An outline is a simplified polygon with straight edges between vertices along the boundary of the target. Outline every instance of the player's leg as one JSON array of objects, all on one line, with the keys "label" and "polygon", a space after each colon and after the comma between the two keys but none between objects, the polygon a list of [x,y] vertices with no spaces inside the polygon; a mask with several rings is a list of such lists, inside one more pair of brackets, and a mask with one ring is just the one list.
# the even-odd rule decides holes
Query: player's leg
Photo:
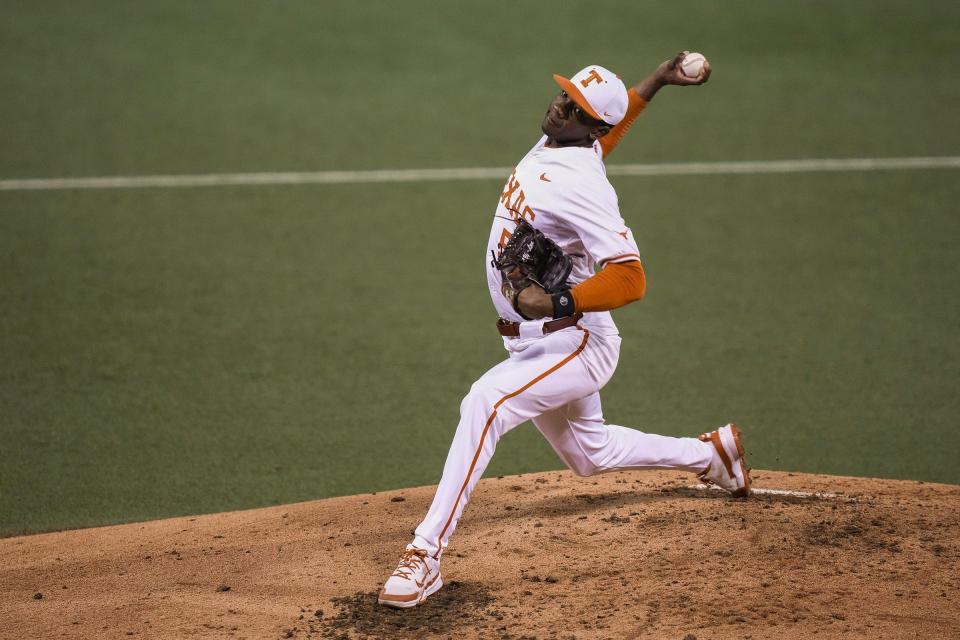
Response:
[{"label": "player's leg", "polygon": [[384,586],[379,598],[379,603],[401,607],[415,606],[442,585],[439,572],[439,560],[476,485],[488,464],[502,435],[521,423],[543,412],[568,403],[571,399],[594,392],[598,388],[579,357],[590,338],[586,331],[576,330],[558,332],[538,340],[522,352],[514,353],[475,382],[461,404],[461,415],[432,504],[395,572]]},{"label": "player's leg", "polygon": [[709,467],[714,455],[714,448],[708,443],[696,438],[681,438],[645,433],[635,429],[604,423],[599,393],[594,393],[534,418],[533,422],[568,467],[578,475],[587,476],[614,470],[633,469],[662,469],[687,471],[700,473]]},{"label": "player's leg", "polygon": [[[750,482],[739,431],[735,425],[730,424],[695,438],[678,438],[646,433],[623,426],[604,424],[599,392],[572,401],[534,419],[535,424],[570,468],[582,476],[620,469],[669,469],[693,471],[699,474],[702,480],[714,483],[736,495],[749,495]],[[595,336],[584,353],[584,363],[602,387],[612,374],[618,361],[620,341],[619,336]]]},{"label": "player's leg", "polygon": [[579,357],[590,337],[584,331],[564,331],[541,339],[524,351],[515,354],[489,371],[475,383],[461,404],[461,416],[433,503],[424,521],[417,529],[415,542],[436,557],[442,552],[476,483],[480,478],[493,454],[500,437],[512,428],[552,408],[566,404],[572,399],[595,392],[596,387]]}]

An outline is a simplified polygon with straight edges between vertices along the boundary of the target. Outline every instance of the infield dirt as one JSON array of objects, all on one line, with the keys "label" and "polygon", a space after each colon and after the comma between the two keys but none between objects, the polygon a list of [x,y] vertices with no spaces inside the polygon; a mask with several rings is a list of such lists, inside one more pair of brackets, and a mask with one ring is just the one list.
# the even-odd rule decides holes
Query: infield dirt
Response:
[{"label": "infield dirt", "polygon": [[754,471],[755,487],[836,494],[828,496],[762,494],[736,501],[716,491],[697,489],[689,474],[625,472],[583,479],[561,471],[482,480],[442,562],[445,586],[421,607],[403,612],[376,606],[376,594],[432,498],[432,487],[330,499],[279,507],[4,539],[0,543],[0,638],[560,638],[697,638],[960,638],[960,486],[808,475]]}]

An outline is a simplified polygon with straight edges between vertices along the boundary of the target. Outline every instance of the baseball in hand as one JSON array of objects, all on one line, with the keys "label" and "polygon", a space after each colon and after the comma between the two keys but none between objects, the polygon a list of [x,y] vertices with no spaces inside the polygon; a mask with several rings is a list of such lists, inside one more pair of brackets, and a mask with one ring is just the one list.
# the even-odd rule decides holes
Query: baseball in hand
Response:
[{"label": "baseball in hand", "polygon": [[681,63],[681,70],[684,75],[690,78],[697,78],[702,72],[706,63],[706,58],[702,53],[692,52],[685,55]]}]

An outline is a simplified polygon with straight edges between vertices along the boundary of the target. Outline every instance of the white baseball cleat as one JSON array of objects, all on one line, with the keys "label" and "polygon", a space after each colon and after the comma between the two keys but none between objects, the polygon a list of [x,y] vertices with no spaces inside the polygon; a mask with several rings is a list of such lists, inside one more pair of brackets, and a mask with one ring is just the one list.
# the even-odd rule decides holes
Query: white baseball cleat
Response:
[{"label": "white baseball cleat", "polygon": [[443,583],[440,571],[439,561],[429,556],[425,550],[414,547],[410,545],[406,549],[401,558],[397,568],[384,585],[378,597],[378,604],[394,607],[403,608],[415,607],[442,587]]},{"label": "white baseball cleat", "polygon": [[740,433],[736,425],[731,423],[719,429],[699,436],[700,441],[712,443],[714,448],[713,458],[708,468],[699,475],[700,480],[709,485],[715,484],[719,487],[728,491],[735,497],[748,497],[751,492],[751,483],[748,469],[745,463],[745,455]]}]

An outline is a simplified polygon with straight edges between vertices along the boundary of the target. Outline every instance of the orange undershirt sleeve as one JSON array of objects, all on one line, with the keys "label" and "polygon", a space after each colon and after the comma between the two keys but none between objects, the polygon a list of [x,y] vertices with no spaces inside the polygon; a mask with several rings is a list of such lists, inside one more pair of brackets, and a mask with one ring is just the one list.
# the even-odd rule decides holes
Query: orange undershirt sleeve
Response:
[{"label": "orange undershirt sleeve", "polygon": [[646,279],[644,270],[639,259],[629,262],[608,264],[597,274],[572,288],[570,292],[574,300],[576,310],[582,312],[611,310],[640,299],[644,296],[646,288]]},{"label": "orange undershirt sleeve", "polygon": [[631,88],[628,92],[628,108],[623,120],[615,126],[604,136],[598,139],[602,149],[604,158],[617,146],[631,126],[634,121],[643,110],[647,106],[648,102],[639,96],[635,89]]}]

